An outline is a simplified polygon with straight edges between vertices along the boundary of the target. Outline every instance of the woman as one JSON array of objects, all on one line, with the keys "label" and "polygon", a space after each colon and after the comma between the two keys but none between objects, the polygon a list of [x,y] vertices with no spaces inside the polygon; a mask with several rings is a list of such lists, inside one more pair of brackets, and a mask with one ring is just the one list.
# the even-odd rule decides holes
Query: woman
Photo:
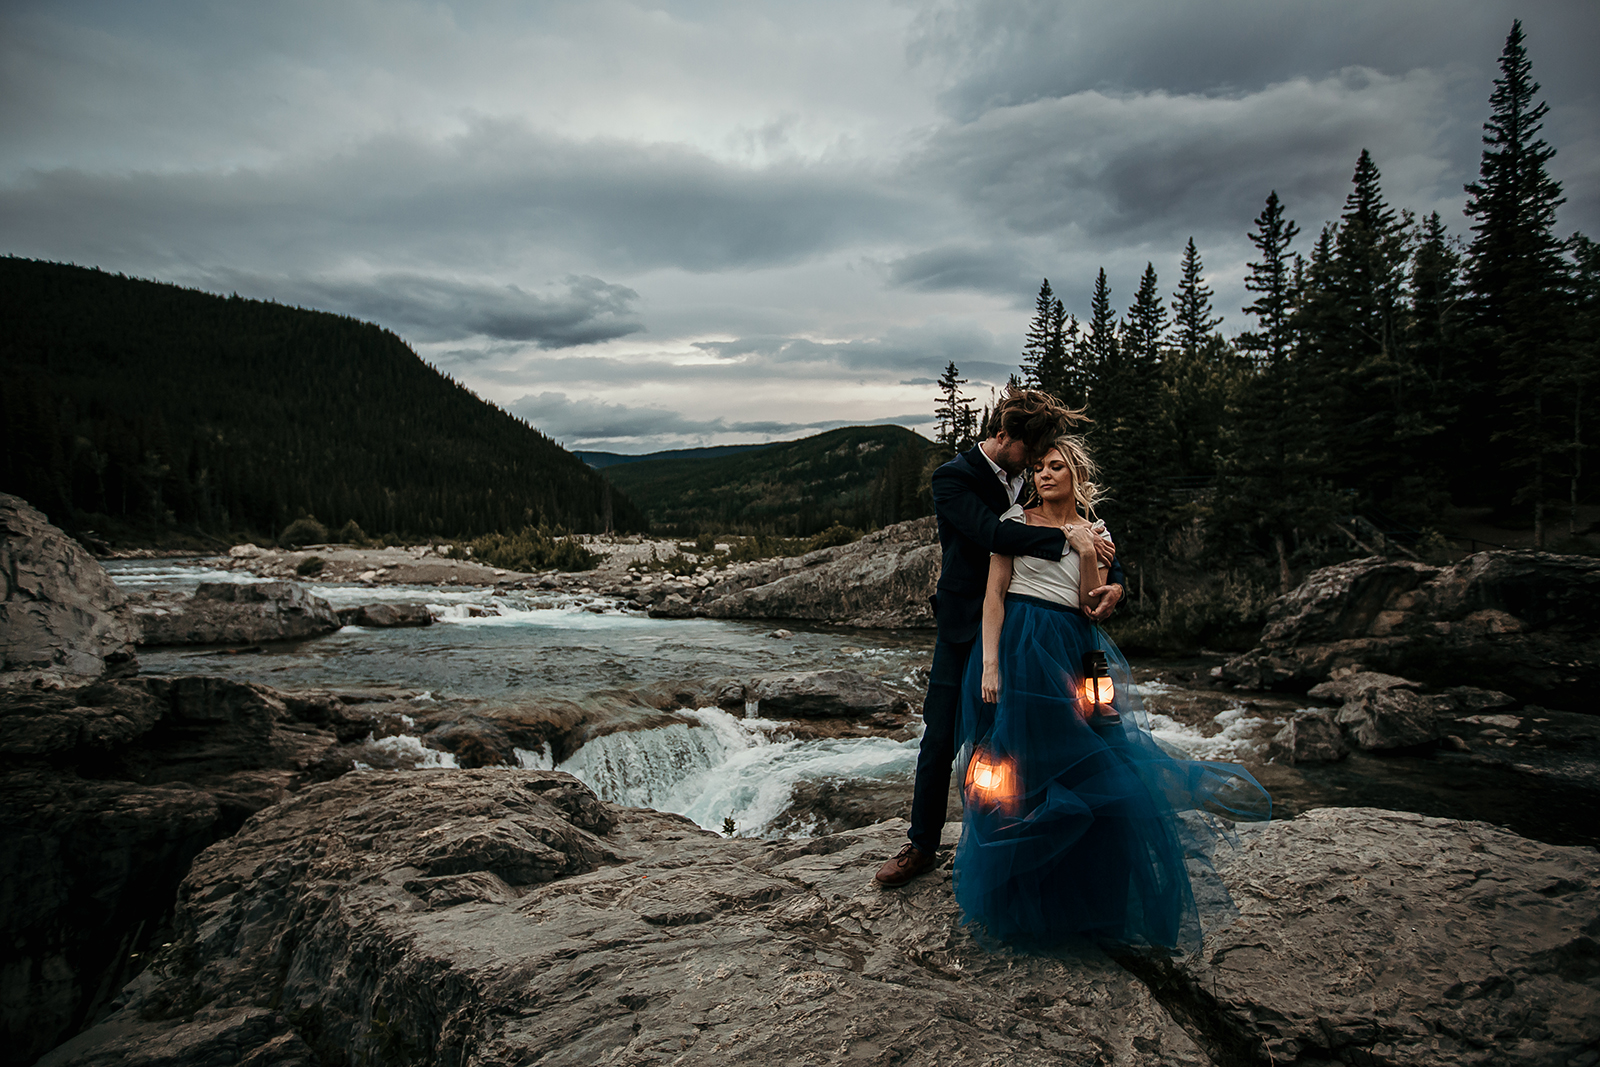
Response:
[{"label": "woman", "polygon": [[[1061,561],[993,556],[983,618],[982,655],[969,661],[962,702],[964,828],[956,859],[956,896],[966,919],[999,940],[1044,948],[1082,937],[1173,948],[1197,943],[1201,927],[1186,859],[1204,875],[1204,839],[1220,830],[1202,811],[1257,819],[1271,813],[1266,792],[1239,766],[1174,758],[1152,738],[1120,651],[1080,613],[1101,581],[1093,545],[1096,470],[1080,438],[1065,435],[1033,468],[1037,507],[1010,509],[1003,520],[1062,527],[1069,545]],[[1228,900],[1216,882],[1207,887],[1207,900]],[[1107,674],[1107,683],[1084,678]]]}]

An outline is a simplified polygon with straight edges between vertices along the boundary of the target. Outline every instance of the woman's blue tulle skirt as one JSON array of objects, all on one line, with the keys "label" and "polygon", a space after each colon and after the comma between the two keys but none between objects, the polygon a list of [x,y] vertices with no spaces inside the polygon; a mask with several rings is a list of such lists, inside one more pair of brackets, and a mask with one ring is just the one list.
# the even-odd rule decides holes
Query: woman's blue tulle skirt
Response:
[{"label": "woman's blue tulle skirt", "polygon": [[[1198,945],[1203,911],[1208,920],[1228,914],[1232,903],[1209,864],[1211,849],[1237,819],[1267,819],[1271,800],[1251,775],[1238,765],[1184,759],[1155,740],[1130,678],[1127,661],[1105,635],[1075,610],[1037,598],[1008,595],[1000,643],[1001,685],[998,704],[984,704],[980,697],[981,655],[976,647],[968,663],[962,691],[958,771],[963,777],[964,825],[955,863],[955,894],[966,921],[989,938],[1024,947],[1053,949],[1074,941],[1099,940],[1172,949]],[[1079,700],[1086,652],[1104,651],[1115,691],[1111,705],[1121,722]]]}]

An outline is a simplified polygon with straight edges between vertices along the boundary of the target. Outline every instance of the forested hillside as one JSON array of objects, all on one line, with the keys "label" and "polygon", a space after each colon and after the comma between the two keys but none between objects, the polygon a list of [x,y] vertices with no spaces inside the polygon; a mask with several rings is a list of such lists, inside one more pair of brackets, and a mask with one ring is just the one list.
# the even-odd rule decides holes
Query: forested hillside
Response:
[{"label": "forested hillside", "polygon": [[808,536],[836,524],[862,529],[927,514],[917,486],[930,443],[913,432],[897,426],[862,426],[837,429],[796,441],[771,444],[758,450],[711,458],[665,457],[606,467],[603,473],[647,513],[654,530],[686,536],[703,532]]},{"label": "forested hillside", "polygon": [[351,318],[185,289],[77,267],[5,257],[0,269],[0,489],[26,498],[70,530],[105,524],[119,529],[272,536],[304,513],[335,529],[352,520],[370,534],[453,537],[546,523],[583,531],[644,529],[643,514],[599,475],[541,433],[428,366],[393,333]]}]

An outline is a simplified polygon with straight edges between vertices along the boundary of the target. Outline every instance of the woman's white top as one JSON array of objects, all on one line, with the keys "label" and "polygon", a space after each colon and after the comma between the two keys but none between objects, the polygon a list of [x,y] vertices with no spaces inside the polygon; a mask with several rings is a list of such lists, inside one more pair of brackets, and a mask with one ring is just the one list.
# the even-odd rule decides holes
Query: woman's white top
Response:
[{"label": "woman's white top", "polygon": [[[1017,556],[1012,558],[1012,577],[1008,592],[1030,596],[1073,607],[1079,607],[1080,566],[1078,553],[1067,545],[1060,560],[1055,561],[1029,556]],[[1012,507],[1001,516],[1002,521],[1027,522],[1021,504]],[[1098,522],[1093,525],[1104,536],[1109,537],[1102,523]]]}]

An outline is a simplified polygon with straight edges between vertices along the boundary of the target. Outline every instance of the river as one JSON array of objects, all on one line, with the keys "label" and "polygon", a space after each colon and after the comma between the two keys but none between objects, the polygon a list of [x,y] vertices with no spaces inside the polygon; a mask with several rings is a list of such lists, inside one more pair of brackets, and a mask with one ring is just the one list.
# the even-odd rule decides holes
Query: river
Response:
[{"label": "river", "polygon": [[[516,703],[536,696],[581,698],[598,690],[640,688],[653,682],[831,668],[852,668],[919,696],[932,652],[932,633],[847,630],[802,623],[651,619],[598,595],[551,592],[497,593],[488,589],[307,583],[311,592],[338,607],[384,602],[428,603],[438,622],[423,628],[371,629],[348,627],[319,638],[242,650],[157,647],[139,652],[145,674],[216,674],[286,689],[398,688],[425,702]],[[1208,682],[1216,658],[1140,659],[1133,663],[1156,737],[1197,758],[1241,761],[1271,791],[1277,818],[1322,806],[1369,806],[1506,825],[1517,833],[1558,844],[1600,844],[1600,833],[1567,787],[1428,754],[1380,755],[1357,753],[1341,763],[1294,767],[1272,762],[1269,739],[1304,701],[1291,696],[1217,691]],[[732,819],[740,834],[804,833],[806,824],[785,816],[799,782],[899,786],[907,794],[919,739],[874,736],[795,741],[777,721],[706,708],[689,711],[686,724],[600,736],[560,764],[610,801],[678,812],[711,830]],[[199,582],[257,580],[203,560],[108,560],[107,571],[127,591],[192,590]],[[550,766],[548,753],[519,753],[525,766]],[[452,766],[450,754],[427,751],[427,766]]]}]

